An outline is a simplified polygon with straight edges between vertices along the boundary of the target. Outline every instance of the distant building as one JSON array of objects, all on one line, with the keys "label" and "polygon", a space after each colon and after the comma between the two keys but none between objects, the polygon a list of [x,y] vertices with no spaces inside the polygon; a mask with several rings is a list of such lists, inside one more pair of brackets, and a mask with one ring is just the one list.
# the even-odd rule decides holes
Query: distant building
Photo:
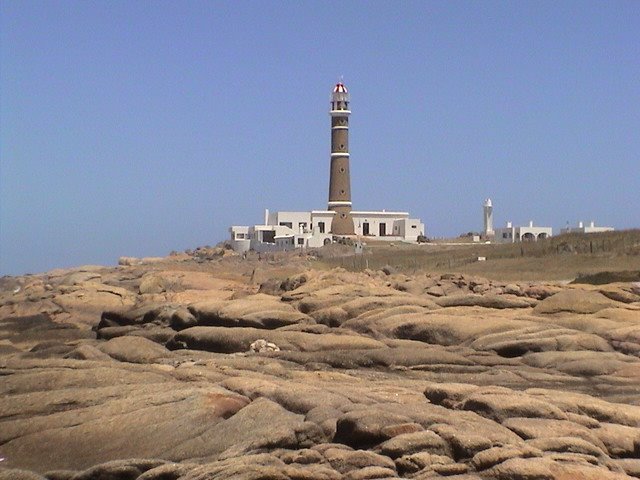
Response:
[{"label": "distant building", "polygon": [[532,221],[530,221],[528,226],[513,226],[511,222],[507,222],[506,227],[495,229],[495,234],[494,241],[497,243],[508,243],[534,241],[541,240],[552,236],[552,227],[544,227],[534,226]]},{"label": "distant building", "polygon": [[351,199],[348,136],[349,130],[350,100],[346,85],[339,83],[333,88],[330,105],[331,127],[331,144],[329,198],[327,210],[316,210],[309,212],[284,211],[271,213],[266,209],[264,224],[251,226],[233,226],[229,229],[233,250],[241,252],[252,250],[260,252],[267,251],[277,251],[320,247],[333,241],[334,236],[347,237],[362,237],[379,240],[417,242],[419,237],[425,235],[425,227],[419,218],[410,218],[409,212],[367,211],[353,211]]},{"label": "distant building", "polygon": [[583,222],[579,222],[577,227],[571,227],[567,226],[566,228],[561,229],[561,234],[572,233],[594,233],[601,232],[614,231],[613,227],[596,226],[592,220],[589,225],[585,226]]},{"label": "distant building", "polygon": [[495,233],[493,229],[493,210],[491,198],[487,198],[483,204],[483,213],[484,233],[483,231],[485,237],[493,237]]}]

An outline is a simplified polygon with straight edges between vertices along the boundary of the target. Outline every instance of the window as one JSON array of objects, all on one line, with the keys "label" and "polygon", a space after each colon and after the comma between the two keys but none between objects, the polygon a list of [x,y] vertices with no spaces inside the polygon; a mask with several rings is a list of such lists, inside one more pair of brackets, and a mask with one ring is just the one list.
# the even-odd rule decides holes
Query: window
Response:
[{"label": "window", "polygon": [[304,238],[298,238],[297,241],[298,245],[304,245]]},{"label": "window", "polygon": [[418,227],[415,225],[411,225],[411,228],[415,229]]},{"label": "window", "polygon": [[279,224],[280,226],[284,226],[290,228],[292,228],[292,222],[280,222]]},{"label": "window", "polygon": [[245,234],[243,233],[237,233],[236,235],[236,239],[245,239]]},{"label": "window", "polygon": [[320,233],[325,233],[325,222],[320,222],[319,221],[318,226]]},{"label": "window", "polygon": [[262,241],[265,243],[275,243],[275,231],[271,230],[264,230],[266,231],[262,231]]},{"label": "window", "polygon": [[502,238],[506,239],[509,238],[509,234],[505,232],[505,233],[502,234]]}]

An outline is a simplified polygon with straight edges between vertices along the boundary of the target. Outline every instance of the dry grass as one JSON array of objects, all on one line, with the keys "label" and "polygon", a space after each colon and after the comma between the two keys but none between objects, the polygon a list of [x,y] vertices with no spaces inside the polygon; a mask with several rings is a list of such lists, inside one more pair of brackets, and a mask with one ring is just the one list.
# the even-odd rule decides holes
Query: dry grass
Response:
[{"label": "dry grass", "polygon": [[[443,273],[448,272],[470,274],[506,281],[546,281],[571,280],[582,275],[593,274],[601,272],[632,271],[640,270],[640,229],[592,234],[572,234],[559,236],[537,242],[509,244],[465,244],[447,245],[438,243],[418,245],[397,244],[393,247],[386,244],[373,244],[368,246],[365,254],[357,257],[350,253],[354,249],[347,247],[348,255],[323,258],[319,261],[322,267],[329,268],[339,266],[349,270],[378,269],[388,265],[400,272],[409,273]],[[477,257],[486,257],[486,261],[479,262]]]}]

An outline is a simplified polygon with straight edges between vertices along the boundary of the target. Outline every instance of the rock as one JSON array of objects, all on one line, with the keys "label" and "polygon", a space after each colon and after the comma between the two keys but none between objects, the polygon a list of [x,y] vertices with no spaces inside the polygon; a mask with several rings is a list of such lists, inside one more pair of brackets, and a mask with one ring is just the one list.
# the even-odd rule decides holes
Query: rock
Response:
[{"label": "rock", "polygon": [[37,344],[46,341],[53,341],[64,342],[82,339],[90,336],[91,332],[79,328],[75,325],[64,322],[55,322],[50,315],[45,314],[33,315],[34,316],[0,318],[0,339],[10,341],[13,346],[23,347],[20,350],[25,350],[30,349]]},{"label": "rock", "polygon": [[521,308],[528,308],[532,306],[532,303],[526,299],[513,296],[501,295],[479,295],[471,294],[452,295],[436,298],[435,303],[443,307],[449,307],[464,306],[468,307],[475,306],[498,309]]},{"label": "rock", "polygon": [[510,458],[487,470],[483,471],[483,475],[500,480],[551,480],[555,478],[552,472],[552,460],[545,458]]},{"label": "rock", "polygon": [[535,314],[553,314],[565,312],[580,314],[588,314],[595,313],[601,310],[619,305],[617,302],[613,301],[606,297],[601,293],[593,291],[574,289],[567,289],[559,292],[541,301],[533,310]]},{"label": "rock", "polygon": [[329,448],[322,453],[333,469],[343,474],[368,467],[380,467],[395,472],[395,465],[393,461],[387,457],[372,452],[361,450],[347,450],[335,448]]},{"label": "rock", "polygon": [[[297,252],[272,254],[260,260],[260,277],[272,278],[270,294],[256,293],[256,256],[231,257],[207,247],[196,252],[199,261],[179,256],[156,264],[86,270],[88,277],[69,270],[0,280],[0,443],[2,472],[22,469],[57,480],[76,477],[147,480],[255,479],[316,480],[391,478],[476,480],[534,478],[613,480],[637,473],[640,454],[640,405],[638,399],[640,340],[639,309],[627,284],[600,286],[562,286],[505,284],[460,274],[437,276],[304,270],[311,260]],[[610,305],[592,314],[565,310],[552,315],[535,312],[532,305],[549,301],[567,289]],[[137,294],[142,281],[155,277],[162,280],[165,292]],[[50,312],[43,316],[15,318],[14,311]]]},{"label": "rock", "polygon": [[164,280],[160,275],[151,274],[143,277],[140,284],[139,289],[139,294],[159,294],[165,292],[165,284]]},{"label": "rock", "polygon": [[504,294],[520,296],[523,294],[522,290],[520,286],[516,284],[508,284],[503,287]]},{"label": "rock", "polygon": [[434,424],[429,428],[448,442],[453,457],[457,459],[470,459],[479,452],[490,448],[498,444],[494,440],[482,435],[481,432],[474,432],[473,430],[461,429],[459,427],[445,424]]},{"label": "rock", "polygon": [[177,331],[183,330],[197,325],[197,320],[194,315],[192,315],[190,311],[184,308],[177,308],[171,316],[170,323],[171,328]]},{"label": "rock", "polygon": [[587,441],[577,437],[542,437],[527,441],[527,444],[532,447],[537,448],[543,451],[564,452],[576,453],[590,455],[596,457],[601,457],[605,456],[604,451]]},{"label": "rock", "polygon": [[151,322],[158,316],[159,312],[165,308],[164,306],[152,303],[148,303],[134,308],[115,309],[103,311],[100,322],[97,328],[102,329],[107,327],[137,325]]},{"label": "rock", "polygon": [[33,472],[17,469],[0,469],[0,480],[47,480],[46,478]]},{"label": "rock", "polygon": [[146,471],[164,464],[167,462],[160,460],[148,460],[144,459],[136,460],[117,460],[92,467],[85,471],[77,474],[73,478],[73,480],[135,480]]},{"label": "rock", "polygon": [[425,293],[431,296],[436,297],[441,297],[445,295],[445,293],[444,289],[440,286],[435,285],[425,290]]},{"label": "rock", "polygon": [[431,469],[438,474],[444,476],[457,476],[465,473],[470,469],[467,465],[463,463],[451,463],[449,464],[437,464],[431,465]]},{"label": "rock", "polygon": [[118,258],[118,265],[125,266],[131,266],[140,265],[142,264],[142,260],[138,258],[134,257],[129,257],[123,256]]},{"label": "rock", "polygon": [[224,435],[219,435],[214,431],[208,432],[204,438],[193,437],[187,442],[177,447],[182,456],[194,458],[198,456],[193,450],[200,451],[219,452],[219,459],[227,459],[244,455],[250,452],[266,447],[295,449],[301,446],[296,433],[303,428],[303,420],[301,416],[287,411],[274,402],[261,398],[255,400],[220,424],[216,431],[224,431]]},{"label": "rock", "polygon": [[634,427],[640,427],[640,406],[608,402],[588,395],[565,391],[560,397],[556,391],[539,388],[533,388],[525,391],[528,396],[557,407],[568,413],[587,415],[601,422],[605,422]]},{"label": "rock", "polygon": [[[546,352],[529,354],[523,357],[523,362],[528,365],[534,366],[540,368],[552,369],[572,375],[590,377],[601,375],[610,375],[636,362],[634,358],[615,352],[589,351],[568,351],[566,352]],[[591,347],[595,349],[604,348],[608,347],[600,337],[591,336],[599,339],[592,342]],[[584,343],[591,342],[588,338],[581,342]]]},{"label": "rock", "polygon": [[341,307],[334,306],[320,309],[309,314],[317,322],[321,324],[326,325],[330,327],[340,327],[344,321],[345,321],[349,318],[349,314]]},{"label": "rock", "polygon": [[[512,331],[485,335],[471,343],[471,347],[478,350],[493,350],[501,356],[510,357],[521,356],[531,352],[544,352],[552,350],[583,350],[610,351],[611,347],[604,339],[596,335],[578,332],[574,330],[542,326],[536,326],[520,330],[515,337]],[[538,357],[530,356],[530,358],[540,358],[544,355],[539,355]]]},{"label": "rock", "polygon": [[367,448],[382,442],[389,438],[384,432],[385,427],[412,422],[410,418],[376,409],[366,409],[349,412],[338,418],[336,428],[336,434],[333,440],[356,448]]},{"label": "rock", "polygon": [[100,350],[94,346],[90,345],[81,345],[64,355],[64,358],[74,359],[81,360],[104,361],[112,361],[112,357],[105,353]]},{"label": "rock", "polygon": [[47,480],[72,480],[75,475],[80,472],[72,470],[56,470],[50,471],[45,473],[44,475]]},{"label": "rock", "polygon": [[562,290],[561,288],[547,285],[532,285],[532,286],[525,288],[523,292],[525,296],[537,299],[538,300],[542,300],[555,294]]},{"label": "rock", "polygon": [[426,452],[438,455],[450,455],[448,444],[442,438],[432,431],[427,430],[417,432],[398,435],[384,442],[378,446],[377,451],[382,454],[393,459],[410,454],[421,452]]},{"label": "rock", "polygon": [[640,458],[640,428],[613,424],[611,423],[601,422],[599,426],[591,431],[602,443],[608,452],[612,457],[633,457]]},{"label": "rock", "polygon": [[136,480],[178,480],[189,473],[192,470],[196,468],[197,464],[184,464],[169,462],[150,469],[145,472],[136,478]]},{"label": "rock", "polygon": [[300,323],[315,323],[312,318],[298,311],[290,305],[282,302],[271,296],[263,294],[259,294],[240,299],[228,301],[216,301],[200,302],[190,306],[189,310],[198,321],[198,325],[233,327],[246,327],[272,329]]},{"label": "rock", "polygon": [[618,459],[610,461],[610,464],[618,468],[631,477],[640,478],[640,459],[636,458],[625,458],[623,459]]},{"label": "rock", "polygon": [[398,294],[393,296],[383,297],[363,297],[354,299],[341,305],[341,308],[346,311],[350,318],[354,318],[364,313],[369,312],[375,309],[384,308],[389,308],[409,305],[422,307],[428,309],[435,309],[439,307],[432,301],[428,299],[409,295]]},{"label": "rock", "polygon": [[142,337],[130,336],[123,336],[114,338],[99,346],[99,350],[117,360],[125,362],[138,363],[154,363],[166,359],[172,358],[173,354],[164,347],[152,341]]},{"label": "rock", "polygon": [[76,285],[91,281],[92,280],[101,280],[102,277],[99,273],[90,271],[78,271],[70,274],[61,280],[62,285]]},{"label": "rock", "polygon": [[421,470],[430,468],[435,465],[445,465],[454,463],[453,459],[447,456],[433,454],[425,452],[415,453],[416,454],[407,455],[395,460],[396,466],[399,474],[404,475],[409,475],[417,473]]},{"label": "rock", "polygon": [[430,383],[425,387],[424,395],[434,404],[443,406],[447,408],[454,408],[471,394],[479,389],[479,387],[475,385],[452,383],[441,384],[437,383]]},{"label": "rock", "polygon": [[508,391],[502,392],[488,392],[482,389],[479,389],[464,400],[461,405],[461,409],[471,410],[481,415],[496,421],[502,423],[509,418],[517,417],[540,418],[566,420],[566,414],[561,410],[555,406],[541,401],[532,397]]},{"label": "rock", "polygon": [[250,345],[249,351],[256,353],[273,352],[280,351],[279,347],[273,343],[267,341],[263,339],[259,339],[255,341]]},{"label": "rock", "polygon": [[167,346],[171,349],[182,348],[197,349],[223,353],[244,352],[248,351],[251,343],[261,338],[278,346],[281,350],[306,351],[366,349],[375,348],[384,348],[384,344],[375,340],[361,336],[328,334],[318,335],[301,332],[273,331],[251,328],[197,327],[192,327],[177,333],[173,339]]},{"label": "rock", "polygon": [[555,437],[576,437],[584,440],[590,443],[600,450],[607,450],[604,444],[598,437],[593,430],[574,423],[569,421],[561,420],[554,420],[539,418],[511,418],[503,422],[503,425],[516,433],[524,439],[531,439]]},{"label": "rock", "polygon": [[471,463],[476,470],[479,471],[485,470],[512,458],[520,458],[541,457],[544,453],[540,450],[527,445],[519,446],[514,446],[510,445],[508,446],[491,448],[479,452],[472,458]]},{"label": "rock", "polygon": [[599,292],[608,298],[615,301],[629,304],[631,303],[640,302],[640,294],[635,293],[631,288],[626,288],[619,286],[613,285],[609,285],[605,287],[600,289],[599,288]]}]

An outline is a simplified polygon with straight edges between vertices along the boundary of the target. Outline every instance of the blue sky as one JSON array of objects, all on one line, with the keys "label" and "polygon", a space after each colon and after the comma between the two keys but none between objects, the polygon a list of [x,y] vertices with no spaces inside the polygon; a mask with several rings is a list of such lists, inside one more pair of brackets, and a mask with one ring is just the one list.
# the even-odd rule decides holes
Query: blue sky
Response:
[{"label": "blue sky", "polygon": [[0,274],[20,274],[85,264],[114,264],[119,256],[153,256],[225,240],[229,225],[259,223],[264,209],[303,210],[326,208],[329,170],[329,93],[341,75],[353,96],[350,138],[353,208],[405,210],[423,219],[429,236],[453,236],[482,227],[482,201],[489,196],[493,199],[495,223],[533,221],[558,228],[582,220],[624,228],[640,227],[640,1],[435,2],[165,1],[1,1],[0,10]]}]

